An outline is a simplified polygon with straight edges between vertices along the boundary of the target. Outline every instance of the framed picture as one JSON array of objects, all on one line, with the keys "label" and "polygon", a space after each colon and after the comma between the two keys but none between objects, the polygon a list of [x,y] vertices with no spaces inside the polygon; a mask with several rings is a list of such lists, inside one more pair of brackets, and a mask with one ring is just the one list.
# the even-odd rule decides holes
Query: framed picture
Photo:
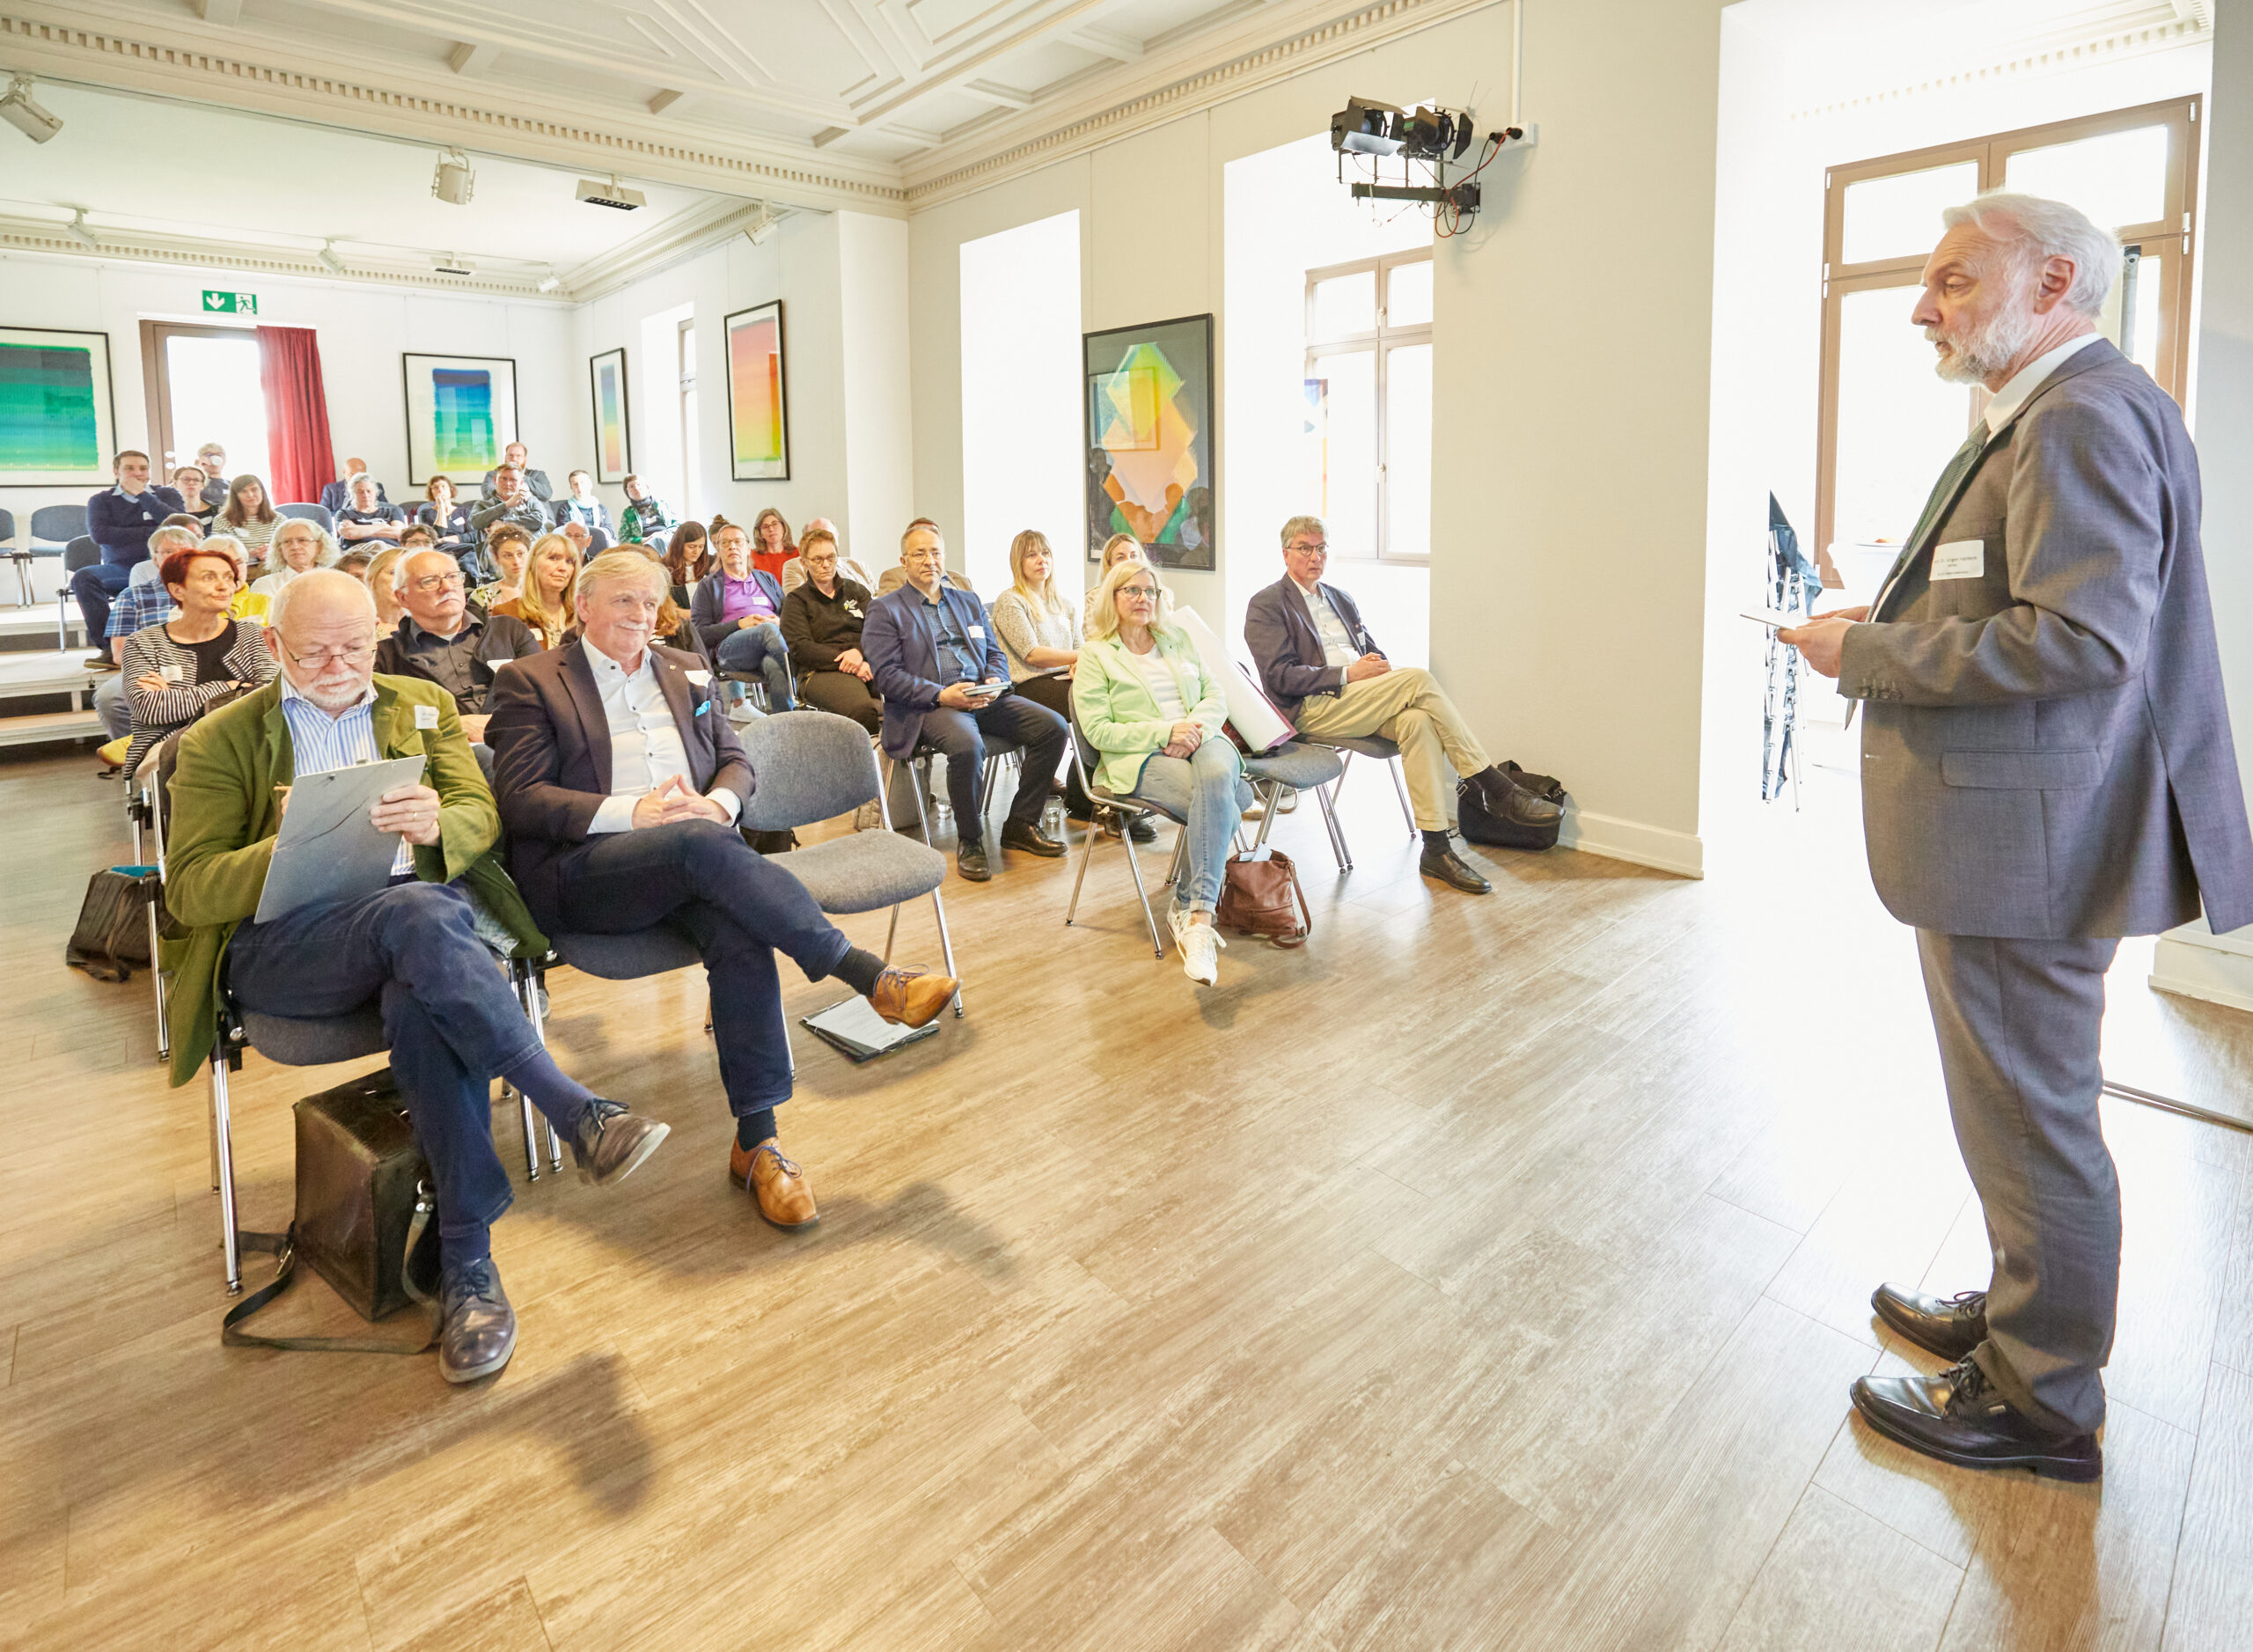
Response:
[{"label": "framed picture", "polygon": [[1131,533],[1154,564],[1205,569],[1216,567],[1213,319],[1210,313],[1085,334],[1083,340],[1089,561],[1099,561],[1103,545],[1117,532]]},{"label": "framed picture", "polygon": [[108,337],[105,333],[0,327],[0,486],[107,486],[112,481],[111,462],[117,447]]},{"label": "framed picture", "polygon": [[402,353],[410,486],[420,489],[436,474],[444,474],[459,484],[481,482],[485,474],[500,463],[503,448],[518,438],[516,367],[514,359]]},{"label": "framed picture", "polygon": [[786,480],[789,477],[782,304],[777,300],[725,316],[732,481]]},{"label": "framed picture", "polygon": [[626,349],[620,347],[591,357],[591,382],[597,464],[595,480],[603,484],[621,483],[631,468],[628,422]]}]

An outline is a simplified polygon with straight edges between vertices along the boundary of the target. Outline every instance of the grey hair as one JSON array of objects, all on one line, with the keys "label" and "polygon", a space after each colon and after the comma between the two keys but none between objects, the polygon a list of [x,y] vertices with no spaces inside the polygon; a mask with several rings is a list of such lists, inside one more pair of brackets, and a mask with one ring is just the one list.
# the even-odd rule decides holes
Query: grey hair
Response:
[{"label": "grey hair", "polygon": [[2073,263],[2073,278],[2061,302],[2083,316],[2099,316],[2121,265],[2120,245],[2115,234],[2095,224],[2082,211],[2066,202],[1998,190],[1985,192],[1966,203],[1943,209],[1941,218],[1948,230],[1968,224],[1996,243],[2024,275],[2036,275],[2050,257],[2062,257]]},{"label": "grey hair", "polygon": [[162,553],[158,547],[161,540],[165,549],[200,548],[202,538],[197,530],[180,526],[165,527],[161,526],[150,533],[148,542],[150,560],[161,562]]},{"label": "grey hair", "polygon": [[292,517],[284,518],[276,525],[275,538],[277,539],[294,524],[301,525],[316,535],[320,548],[316,554],[314,568],[324,568],[333,565],[341,554],[339,545],[334,535],[315,518]]},{"label": "grey hair", "polygon": [[363,470],[352,474],[346,481],[348,492],[355,491],[363,481],[372,488],[380,492],[380,484],[371,471]]},{"label": "grey hair", "polygon": [[434,545],[420,547],[411,550],[401,547],[402,553],[392,568],[391,588],[395,596],[402,593],[407,583],[407,570],[409,563],[422,554],[436,554],[447,562],[449,567],[459,570],[459,562],[452,557]]},{"label": "grey hair", "polygon": [[238,537],[231,534],[216,534],[202,540],[197,548],[205,551],[214,551],[230,557],[235,562],[239,576],[247,565],[248,558],[246,547]]},{"label": "grey hair", "polygon": [[1310,532],[1326,538],[1326,530],[1322,518],[1310,515],[1297,515],[1289,518],[1282,526],[1281,536],[1281,545],[1288,550],[1294,537]]},{"label": "grey hair", "polygon": [[363,581],[334,569],[312,569],[285,584],[270,598],[267,625],[277,634],[283,629],[286,610],[297,595],[309,588],[318,590],[333,582],[339,582],[353,589],[366,606],[371,620],[376,617],[374,597]]}]

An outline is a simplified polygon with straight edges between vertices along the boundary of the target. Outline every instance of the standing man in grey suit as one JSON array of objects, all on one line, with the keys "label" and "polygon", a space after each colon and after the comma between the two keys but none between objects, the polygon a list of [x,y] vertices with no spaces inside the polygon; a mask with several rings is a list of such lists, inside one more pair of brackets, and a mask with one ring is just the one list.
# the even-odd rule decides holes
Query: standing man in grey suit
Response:
[{"label": "standing man in grey suit", "polygon": [[2103,979],[2121,936],[2161,932],[2205,912],[2217,933],[2253,921],[2253,846],[2227,720],[2199,535],[2198,461],[2176,403],[2095,330],[2121,255],[2113,238],[2063,203],[1996,192],[1948,211],[1911,319],[1936,348],[1942,378],[1986,385],[1993,399],[1938,483],[1876,601],[1780,634],[1863,709],[1864,823],[1874,882],[1890,911],[1916,929],[1955,1128],[1988,1227],[1994,1264],[1988,1289],[1944,1299],[1887,1283],[1872,1298],[1880,1319],[1912,1342],[1957,1363],[1934,1377],[1860,1378],[1851,1398],[1871,1428],[1920,1452],[1967,1467],[2022,1467],[2066,1479],[2095,1479],[2118,1287],[2121,1200],[2098,1112]]}]

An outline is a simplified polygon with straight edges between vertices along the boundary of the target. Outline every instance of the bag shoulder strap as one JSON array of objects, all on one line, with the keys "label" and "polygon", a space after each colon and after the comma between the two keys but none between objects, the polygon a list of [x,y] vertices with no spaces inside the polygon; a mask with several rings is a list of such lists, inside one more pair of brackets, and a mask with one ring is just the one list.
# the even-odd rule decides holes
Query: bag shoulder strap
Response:
[{"label": "bag shoulder strap", "polygon": [[409,1298],[422,1308],[426,1322],[422,1340],[412,1344],[362,1338],[268,1337],[248,1333],[239,1328],[251,1318],[288,1292],[297,1279],[294,1228],[283,1234],[242,1232],[238,1237],[244,1249],[275,1252],[278,1259],[275,1276],[269,1283],[226,1312],[222,1322],[222,1344],[231,1347],[258,1347],[292,1351],[418,1355],[434,1346],[439,1336],[441,1312],[438,1303],[415,1283],[412,1261],[431,1220],[435,1201],[427,1183],[420,1186],[401,1263],[401,1285]]}]

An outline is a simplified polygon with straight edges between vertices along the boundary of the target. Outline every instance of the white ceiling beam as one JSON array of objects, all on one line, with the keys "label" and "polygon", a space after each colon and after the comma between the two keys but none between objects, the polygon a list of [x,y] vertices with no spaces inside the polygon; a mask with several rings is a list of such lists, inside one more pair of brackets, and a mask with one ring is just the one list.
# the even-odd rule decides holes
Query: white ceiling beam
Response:
[{"label": "white ceiling beam", "polygon": [[1123,63],[1137,62],[1144,55],[1144,47],[1141,41],[1119,33],[1092,26],[1084,26],[1064,37],[1068,43]]},{"label": "white ceiling beam", "polygon": [[232,27],[239,25],[244,0],[197,0],[197,12],[204,22],[219,27]]},{"label": "white ceiling beam", "polygon": [[499,55],[499,48],[488,42],[459,42],[455,44],[448,54],[447,61],[454,74],[467,77],[479,77],[488,73]]},{"label": "white ceiling beam", "polygon": [[977,99],[997,106],[1018,110],[1031,109],[1035,100],[1033,95],[982,80],[965,82],[958,88],[960,92]]}]

